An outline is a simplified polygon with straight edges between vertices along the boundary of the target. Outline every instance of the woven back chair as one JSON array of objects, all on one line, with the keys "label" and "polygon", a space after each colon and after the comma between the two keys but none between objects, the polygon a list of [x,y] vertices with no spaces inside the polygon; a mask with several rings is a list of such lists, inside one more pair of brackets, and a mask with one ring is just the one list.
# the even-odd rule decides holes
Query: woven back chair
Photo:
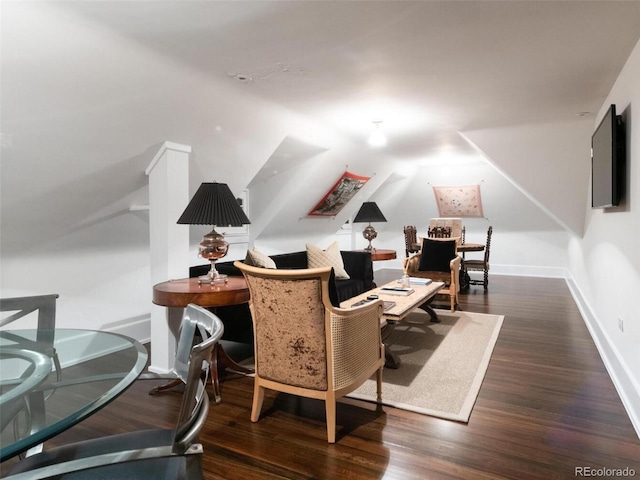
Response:
[{"label": "woven back chair", "polygon": [[483,276],[482,280],[471,279],[469,283],[473,285],[483,285],[484,289],[488,290],[488,282],[489,262],[491,242],[492,232],[492,226],[489,226],[487,233],[483,259],[479,260],[473,260],[465,259],[464,264],[466,271],[483,271]]},{"label": "woven back chair", "polygon": [[235,266],[243,272],[250,290],[250,306],[254,327],[255,359],[255,379],[251,422],[258,422],[266,388],[267,389],[325,401],[328,443],[334,443],[336,435],[336,399],[356,389],[375,373],[377,378],[377,390],[379,402],[381,394],[382,369],[385,361],[380,322],[384,303],[379,300],[356,308],[338,309],[330,304],[329,293],[330,267],[310,269],[284,270],[265,269],[235,262]]}]

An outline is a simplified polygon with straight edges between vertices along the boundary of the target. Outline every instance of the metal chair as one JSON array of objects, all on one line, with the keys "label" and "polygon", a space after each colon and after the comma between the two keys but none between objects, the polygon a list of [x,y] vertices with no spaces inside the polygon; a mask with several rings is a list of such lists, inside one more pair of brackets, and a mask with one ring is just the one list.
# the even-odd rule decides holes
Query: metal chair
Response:
[{"label": "metal chair", "polygon": [[[163,390],[169,389],[186,382],[188,371],[189,357],[192,346],[200,340],[205,340],[211,336],[215,325],[215,321],[220,319],[214,314],[208,310],[194,304],[190,304],[185,308],[179,329],[174,365],[170,372],[159,374],[149,372],[143,374],[138,378],[146,380],[161,379],[171,380],[167,383],[156,387],[150,390],[149,394],[154,395]],[[211,379],[215,402],[220,403],[220,388],[217,380],[217,375],[211,375]],[[202,366],[203,370],[207,370],[211,368],[217,368],[215,353],[211,359],[207,359]]]},{"label": "metal chair", "polygon": [[[56,302],[59,297],[58,294],[43,295],[0,299],[0,312],[13,312],[0,319],[0,328],[21,319],[25,319],[31,314],[37,312],[37,330],[36,337],[31,350],[39,352],[50,360],[50,370],[55,371],[57,383],[61,381],[61,365],[56,351],[54,347],[54,336],[56,317]],[[4,430],[10,422],[14,421],[14,433],[17,437],[22,436],[18,433],[18,429],[35,430],[40,430],[45,423],[45,402],[55,391],[54,387],[46,394],[42,391],[34,391],[25,396],[16,397],[0,409],[0,431]],[[42,444],[34,447],[21,456],[27,456],[42,451]],[[20,428],[18,419],[24,415],[24,426]]]},{"label": "metal chair", "polygon": [[489,264],[490,251],[492,232],[492,226],[489,226],[487,233],[486,242],[484,252],[484,256],[482,260],[464,259],[464,266],[467,271],[483,271],[483,276],[482,280],[472,279],[469,280],[469,284],[474,285],[483,285],[484,289],[488,290],[488,272],[490,267]]},{"label": "metal chair", "polygon": [[336,399],[352,392],[375,373],[377,380],[377,396],[381,400],[382,369],[385,363],[384,346],[381,339],[380,321],[384,303],[380,300],[358,307],[342,309],[332,306],[329,296],[329,283],[332,267],[291,270],[277,270],[254,267],[235,261],[235,266],[244,273],[250,292],[250,306],[254,327],[256,369],[251,421],[258,422],[266,389],[325,401],[328,443],[334,443],[336,434]]},{"label": "metal chair", "polygon": [[22,318],[26,317],[33,312],[37,312],[37,335],[34,344],[39,346],[38,350],[51,357],[58,379],[61,371],[60,362],[53,346],[56,315],[56,301],[59,296],[58,294],[0,299],[0,312],[15,312],[5,317],[0,320],[0,327],[3,327]]},{"label": "metal chair", "polygon": [[175,429],[155,429],[131,432],[99,438],[58,447],[30,457],[18,463],[7,478],[12,480],[63,479],[67,480],[96,479],[202,479],[202,445],[196,442],[198,435],[205,423],[209,409],[209,400],[205,389],[206,377],[202,379],[202,366],[211,356],[215,345],[223,334],[223,325],[218,318],[210,314],[213,327],[208,338],[190,348],[184,394]]}]

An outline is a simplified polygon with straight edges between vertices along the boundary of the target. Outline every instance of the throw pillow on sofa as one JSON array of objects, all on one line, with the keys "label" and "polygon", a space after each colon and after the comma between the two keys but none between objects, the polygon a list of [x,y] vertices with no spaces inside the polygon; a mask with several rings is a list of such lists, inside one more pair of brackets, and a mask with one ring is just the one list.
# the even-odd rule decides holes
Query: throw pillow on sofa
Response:
[{"label": "throw pillow on sofa", "polygon": [[277,269],[275,262],[267,255],[260,252],[255,249],[247,250],[247,254],[244,263],[252,266],[271,269]]},{"label": "throw pillow on sofa", "polygon": [[306,244],[307,254],[307,260],[308,268],[317,268],[329,266],[333,268],[337,279],[351,279],[345,269],[338,242],[334,242],[325,250],[311,244]]}]

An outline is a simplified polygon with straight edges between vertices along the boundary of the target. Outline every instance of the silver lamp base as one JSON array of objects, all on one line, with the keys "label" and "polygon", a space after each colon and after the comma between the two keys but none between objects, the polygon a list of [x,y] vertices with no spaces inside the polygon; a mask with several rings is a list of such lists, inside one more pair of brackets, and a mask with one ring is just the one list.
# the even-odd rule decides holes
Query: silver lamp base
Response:
[{"label": "silver lamp base", "polygon": [[367,240],[369,241],[369,245],[363,250],[370,252],[374,250],[374,249],[371,244],[371,241],[377,237],[377,233],[373,226],[372,227],[370,223],[363,231],[363,237]]},{"label": "silver lamp base", "polygon": [[224,238],[224,236],[216,232],[214,227],[211,232],[204,236],[203,239],[199,245],[199,255],[204,258],[208,259],[211,263],[211,268],[207,275],[198,277],[199,284],[219,284],[228,282],[228,276],[224,274],[220,274],[215,267],[215,262],[219,259],[227,255],[229,245]]}]

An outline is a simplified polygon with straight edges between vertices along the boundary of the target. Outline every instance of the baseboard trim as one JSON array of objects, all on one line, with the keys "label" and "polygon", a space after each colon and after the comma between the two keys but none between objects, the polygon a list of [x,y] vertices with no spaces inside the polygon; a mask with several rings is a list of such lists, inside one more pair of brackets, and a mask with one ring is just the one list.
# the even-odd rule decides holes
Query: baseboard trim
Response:
[{"label": "baseboard trim", "polygon": [[566,282],[596,346],[625,408],[638,437],[640,438],[640,385],[635,381],[622,357],[606,332],[601,328],[596,316],[573,277],[567,272]]},{"label": "baseboard trim", "polygon": [[567,278],[568,274],[567,269],[562,267],[542,266],[520,265],[505,265],[495,264],[491,263],[490,268],[489,275],[495,274],[496,275],[521,276],[530,277],[555,278]]},{"label": "baseboard trim", "polygon": [[[490,268],[489,275],[497,275],[520,276],[531,277],[554,278],[560,278],[565,279],[569,276],[567,269],[562,267],[544,266],[518,265],[504,265],[491,263]],[[374,262],[374,270],[385,269],[402,269],[404,258],[381,262]],[[471,276],[479,273],[477,272],[471,272]]]},{"label": "baseboard trim", "polygon": [[150,338],[151,314],[145,314],[111,324],[105,325],[102,330],[127,336],[136,340],[143,344],[150,342]]}]

